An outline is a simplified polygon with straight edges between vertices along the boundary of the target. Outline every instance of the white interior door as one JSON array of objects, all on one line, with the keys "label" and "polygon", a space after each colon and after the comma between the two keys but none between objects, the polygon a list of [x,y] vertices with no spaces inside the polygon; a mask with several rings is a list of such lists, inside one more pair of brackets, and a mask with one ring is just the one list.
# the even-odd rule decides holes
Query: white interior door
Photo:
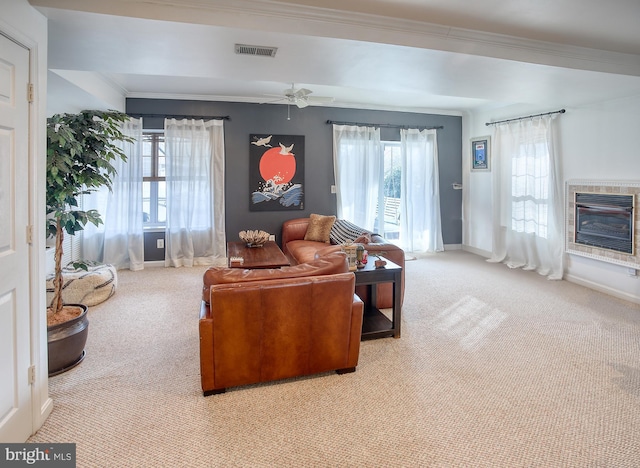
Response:
[{"label": "white interior door", "polygon": [[27,237],[29,218],[28,127],[29,123],[28,92],[29,70],[29,51],[4,36],[0,35],[0,442],[24,442],[31,434],[32,423],[31,406],[31,389],[29,379],[30,350],[29,253]]}]

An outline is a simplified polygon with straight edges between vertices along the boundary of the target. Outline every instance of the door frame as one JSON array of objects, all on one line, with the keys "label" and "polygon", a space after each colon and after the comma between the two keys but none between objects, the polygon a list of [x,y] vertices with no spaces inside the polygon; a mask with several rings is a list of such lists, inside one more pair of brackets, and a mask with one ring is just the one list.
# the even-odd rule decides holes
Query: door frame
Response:
[{"label": "door frame", "polygon": [[0,22],[0,33],[28,50],[29,54],[29,81],[33,86],[33,98],[28,110],[28,194],[29,224],[32,228],[32,241],[28,248],[29,261],[29,280],[30,364],[35,370],[31,388],[31,403],[32,435],[40,428],[53,409],[53,402],[48,393],[48,365],[47,348],[45,260],[46,236],[44,219],[46,215],[45,204],[46,141],[47,63],[47,19],[24,0],[16,3],[11,2],[7,7]]}]

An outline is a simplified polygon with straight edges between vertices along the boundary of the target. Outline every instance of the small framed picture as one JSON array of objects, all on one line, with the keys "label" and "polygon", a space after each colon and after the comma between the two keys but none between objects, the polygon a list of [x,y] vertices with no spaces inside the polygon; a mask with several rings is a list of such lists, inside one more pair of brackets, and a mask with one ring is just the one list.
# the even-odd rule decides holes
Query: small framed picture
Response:
[{"label": "small framed picture", "polygon": [[483,137],[475,138],[471,140],[471,150],[472,162],[471,171],[490,171],[490,136],[485,136]]}]

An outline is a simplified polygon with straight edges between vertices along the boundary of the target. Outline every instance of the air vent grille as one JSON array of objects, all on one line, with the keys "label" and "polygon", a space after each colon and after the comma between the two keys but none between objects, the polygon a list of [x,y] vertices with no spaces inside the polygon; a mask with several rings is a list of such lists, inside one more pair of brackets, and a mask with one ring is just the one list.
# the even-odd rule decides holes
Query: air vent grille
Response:
[{"label": "air vent grille", "polygon": [[271,47],[251,45],[241,44],[235,44],[235,50],[236,54],[257,56],[270,57],[275,57],[277,51],[277,47]]}]

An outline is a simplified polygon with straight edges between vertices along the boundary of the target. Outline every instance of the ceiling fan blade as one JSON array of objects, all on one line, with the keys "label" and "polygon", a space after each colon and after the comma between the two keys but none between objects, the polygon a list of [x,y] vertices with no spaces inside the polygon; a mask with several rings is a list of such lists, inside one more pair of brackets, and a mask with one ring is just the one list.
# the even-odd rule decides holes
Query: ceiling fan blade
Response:
[{"label": "ceiling fan blade", "polygon": [[284,97],[280,97],[277,99],[266,101],[260,102],[260,104],[267,104],[280,102],[288,100],[288,98]]},{"label": "ceiling fan blade", "polygon": [[333,102],[334,98],[333,97],[323,96],[309,96],[306,98],[308,102],[313,103],[320,103]]},{"label": "ceiling fan blade", "polygon": [[302,89],[296,90],[293,94],[294,96],[298,98],[302,98],[307,96],[312,93],[312,91],[304,88],[300,88]]},{"label": "ceiling fan blade", "polygon": [[306,99],[295,99],[295,103],[298,108],[304,108],[308,106],[309,104]]}]

